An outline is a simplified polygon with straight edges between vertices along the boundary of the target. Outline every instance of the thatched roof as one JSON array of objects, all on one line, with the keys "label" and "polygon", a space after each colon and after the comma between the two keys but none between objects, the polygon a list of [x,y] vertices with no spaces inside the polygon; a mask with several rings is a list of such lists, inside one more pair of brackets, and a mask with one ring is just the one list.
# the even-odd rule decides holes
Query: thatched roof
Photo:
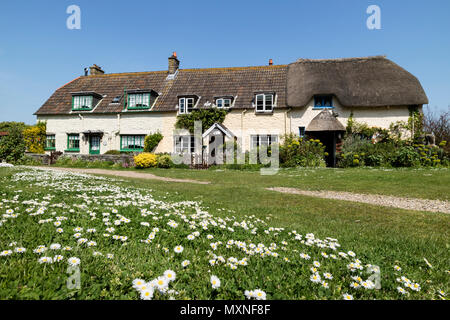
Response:
[{"label": "thatched roof", "polygon": [[407,71],[383,56],[373,56],[375,57],[322,60],[316,60],[300,59],[288,66],[287,85],[287,105],[291,107],[301,107],[306,105],[314,95],[323,94],[334,94],[342,105],[350,107],[364,107],[410,105],[420,105],[429,103],[427,97],[418,79]]},{"label": "thatched roof", "polygon": [[345,131],[345,127],[341,124],[331,112],[327,110],[322,110],[317,116],[313,118],[309,124],[306,129],[307,132],[328,131]]}]

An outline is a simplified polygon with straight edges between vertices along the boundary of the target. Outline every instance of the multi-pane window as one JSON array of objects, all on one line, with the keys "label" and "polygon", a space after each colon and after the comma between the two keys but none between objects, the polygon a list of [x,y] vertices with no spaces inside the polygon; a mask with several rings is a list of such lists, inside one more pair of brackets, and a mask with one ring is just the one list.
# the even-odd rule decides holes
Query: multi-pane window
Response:
[{"label": "multi-pane window", "polygon": [[180,98],[179,101],[179,112],[180,114],[191,113],[194,107],[195,102],[194,99],[195,98]]},{"label": "multi-pane window", "polygon": [[45,145],[45,149],[48,150],[55,150],[56,145],[55,142],[55,135],[46,135]]},{"label": "multi-pane window", "polygon": [[73,96],[73,110],[88,110],[92,109],[93,103],[93,96],[86,95],[83,95],[79,96]]},{"label": "multi-pane window", "polygon": [[121,135],[121,144],[120,149],[123,151],[143,151],[144,147],[144,145],[145,135]]},{"label": "multi-pane window", "polygon": [[150,106],[150,93],[136,93],[132,94],[128,94],[128,108],[149,108]]},{"label": "multi-pane window", "polygon": [[68,134],[68,136],[67,149],[70,151],[79,151],[80,145],[80,141],[79,134]]},{"label": "multi-pane window", "polygon": [[256,111],[259,112],[266,112],[271,111],[273,110],[274,98],[274,94],[270,93],[271,94],[257,94],[255,98],[256,104]]},{"label": "multi-pane window", "polygon": [[220,98],[216,99],[216,104],[217,108],[229,108],[231,106],[232,102],[231,98]]},{"label": "multi-pane window", "polygon": [[194,153],[195,151],[195,137],[192,135],[187,135],[185,136],[176,136],[174,137],[175,141],[175,145],[174,148],[176,153],[190,153],[188,152]]},{"label": "multi-pane window", "polygon": [[317,108],[333,108],[332,96],[330,95],[322,95],[318,96],[315,96],[314,99],[314,107]]},{"label": "multi-pane window", "polygon": [[258,148],[256,147],[263,146],[269,146],[274,143],[277,143],[278,141],[278,136],[276,135],[252,135],[251,138],[251,149]]}]

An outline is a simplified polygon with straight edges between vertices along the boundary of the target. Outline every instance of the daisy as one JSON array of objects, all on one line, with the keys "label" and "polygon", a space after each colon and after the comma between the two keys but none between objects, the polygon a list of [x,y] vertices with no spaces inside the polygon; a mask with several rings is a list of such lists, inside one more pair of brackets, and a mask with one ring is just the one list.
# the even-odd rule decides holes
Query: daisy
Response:
[{"label": "daisy", "polygon": [[315,261],[313,263],[314,267],[320,267],[321,264],[319,263],[321,262]]},{"label": "daisy", "polygon": [[57,228],[56,231],[57,232],[59,233],[63,233],[63,228]]},{"label": "daisy", "polygon": [[322,287],[327,288],[329,288],[329,286],[327,282],[323,281],[322,282]]},{"label": "daisy", "polygon": [[400,266],[396,265],[394,267],[395,272],[396,271],[401,271],[402,270]]},{"label": "daisy", "polygon": [[176,273],[173,271],[169,269],[164,272],[164,276],[168,279],[169,283],[171,281],[174,281],[176,278]]},{"label": "daisy", "polygon": [[68,259],[68,262],[70,266],[75,267],[73,266],[78,266],[80,263],[81,262],[79,258],[75,257],[72,257]]},{"label": "daisy", "polygon": [[53,257],[53,261],[55,262],[59,262],[63,260],[63,256],[61,255],[57,255]]},{"label": "daisy", "polygon": [[185,260],[181,263],[182,267],[187,267],[190,263],[190,261],[189,260]]},{"label": "daisy", "polygon": [[254,295],[257,301],[258,300],[266,300],[266,293],[263,291],[259,289],[255,289],[257,290],[254,290]]},{"label": "daisy", "polygon": [[323,274],[325,279],[329,279],[329,280],[333,279],[333,277],[331,273],[325,273]]},{"label": "daisy", "polygon": [[397,287],[397,291],[403,295],[408,293],[407,292],[404,288],[400,287]]},{"label": "daisy", "polygon": [[169,281],[166,277],[162,276],[163,277],[158,277],[155,282],[155,284],[157,288],[160,292],[165,292],[168,286]]},{"label": "daisy", "polygon": [[137,289],[137,290],[139,289],[146,284],[144,280],[138,278],[134,280],[133,279],[132,285],[133,283],[133,288]]},{"label": "daisy", "polygon": [[343,299],[346,300],[353,300],[353,296],[347,293],[346,293],[344,294],[343,295]]},{"label": "daisy", "polygon": [[314,273],[316,274],[311,275],[310,279],[313,283],[317,283],[321,282],[321,278],[319,274],[318,273]]},{"label": "daisy", "polygon": [[153,298],[154,290],[152,287],[149,287],[141,291],[140,296],[140,298],[143,300],[151,300]]},{"label": "daisy", "polygon": [[195,238],[195,236],[191,234],[187,236],[187,239],[190,240],[194,240]]},{"label": "daisy", "polygon": [[13,250],[17,253],[24,253],[26,250],[27,249],[22,247],[18,247]]},{"label": "daisy", "polygon": [[3,250],[0,254],[0,256],[6,256],[11,255],[13,251],[11,250]]},{"label": "daisy", "polygon": [[184,249],[180,244],[178,247],[177,245],[174,249],[175,253],[182,253]]},{"label": "daisy", "polygon": [[41,257],[38,261],[40,264],[45,263],[52,263],[53,261],[51,257]]},{"label": "daisy", "polygon": [[57,243],[53,243],[55,244],[51,244],[49,248],[52,250],[57,250],[61,248],[61,245]]},{"label": "daisy", "polygon": [[220,280],[217,276],[213,275],[212,275],[210,279],[211,284],[213,289],[215,289],[219,288],[221,284]]},{"label": "daisy", "polygon": [[254,297],[254,291],[245,290],[244,294],[248,300],[249,299],[250,299]]}]

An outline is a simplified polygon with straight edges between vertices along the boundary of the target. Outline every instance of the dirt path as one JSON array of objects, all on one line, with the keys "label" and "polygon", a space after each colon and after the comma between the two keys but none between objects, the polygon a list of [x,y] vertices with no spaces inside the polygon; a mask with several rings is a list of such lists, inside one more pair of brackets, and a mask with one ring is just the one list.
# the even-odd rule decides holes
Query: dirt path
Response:
[{"label": "dirt path", "polygon": [[53,167],[33,167],[36,168],[41,169],[58,170],[89,174],[99,174],[110,175],[118,177],[136,178],[157,180],[171,182],[191,183],[198,184],[210,184],[210,181],[201,181],[189,179],[181,179],[164,177],[153,175],[155,174],[141,172],[131,171],[110,170],[104,169],[99,169],[75,168]]},{"label": "dirt path", "polygon": [[322,198],[342,200],[358,202],[383,206],[392,207],[410,210],[425,211],[435,212],[450,213],[450,202],[441,200],[433,200],[413,198],[404,198],[391,196],[371,194],[360,194],[347,192],[327,191],[307,191],[294,188],[281,187],[265,188],[269,190],[285,193],[297,194]]}]

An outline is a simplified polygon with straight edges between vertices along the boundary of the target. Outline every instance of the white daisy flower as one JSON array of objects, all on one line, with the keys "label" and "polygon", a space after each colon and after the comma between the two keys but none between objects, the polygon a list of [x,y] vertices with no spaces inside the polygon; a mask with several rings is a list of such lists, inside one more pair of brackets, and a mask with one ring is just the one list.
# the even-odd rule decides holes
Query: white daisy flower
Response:
[{"label": "white daisy flower", "polygon": [[212,275],[210,279],[211,284],[213,289],[216,289],[220,287],[221,283],[220,279],[217,276],[213,275]]},{"label": "white daisy flower", "polygon": [[174,281],[176,278],[176,273],[173,271],[169,269],[164,272],[164,276],[168,279],[169,283],[171,281]]},{"label": "white daisy flower", "polygon": [[177,245],[174,249],[174,252],[177,253],[182,253],[184,249],[180,244],[178,247]]},{"label": "white daisy flower", "polygon": [[343,295],[343,299],[346,300],[353,300],[353,296],[347,293],[344,293]]},{"label": "white daisy flower", "polygon": [[182,267],[187,267],[190,263],[190,261],[189,260],[185,260],[181,263]]},{"label": "white daisy flower", "polygon": [[68,259],[68,262],[70,266],[78,266],[80,263],[81,262],[79,258],[75,257],[72,257]]}]

